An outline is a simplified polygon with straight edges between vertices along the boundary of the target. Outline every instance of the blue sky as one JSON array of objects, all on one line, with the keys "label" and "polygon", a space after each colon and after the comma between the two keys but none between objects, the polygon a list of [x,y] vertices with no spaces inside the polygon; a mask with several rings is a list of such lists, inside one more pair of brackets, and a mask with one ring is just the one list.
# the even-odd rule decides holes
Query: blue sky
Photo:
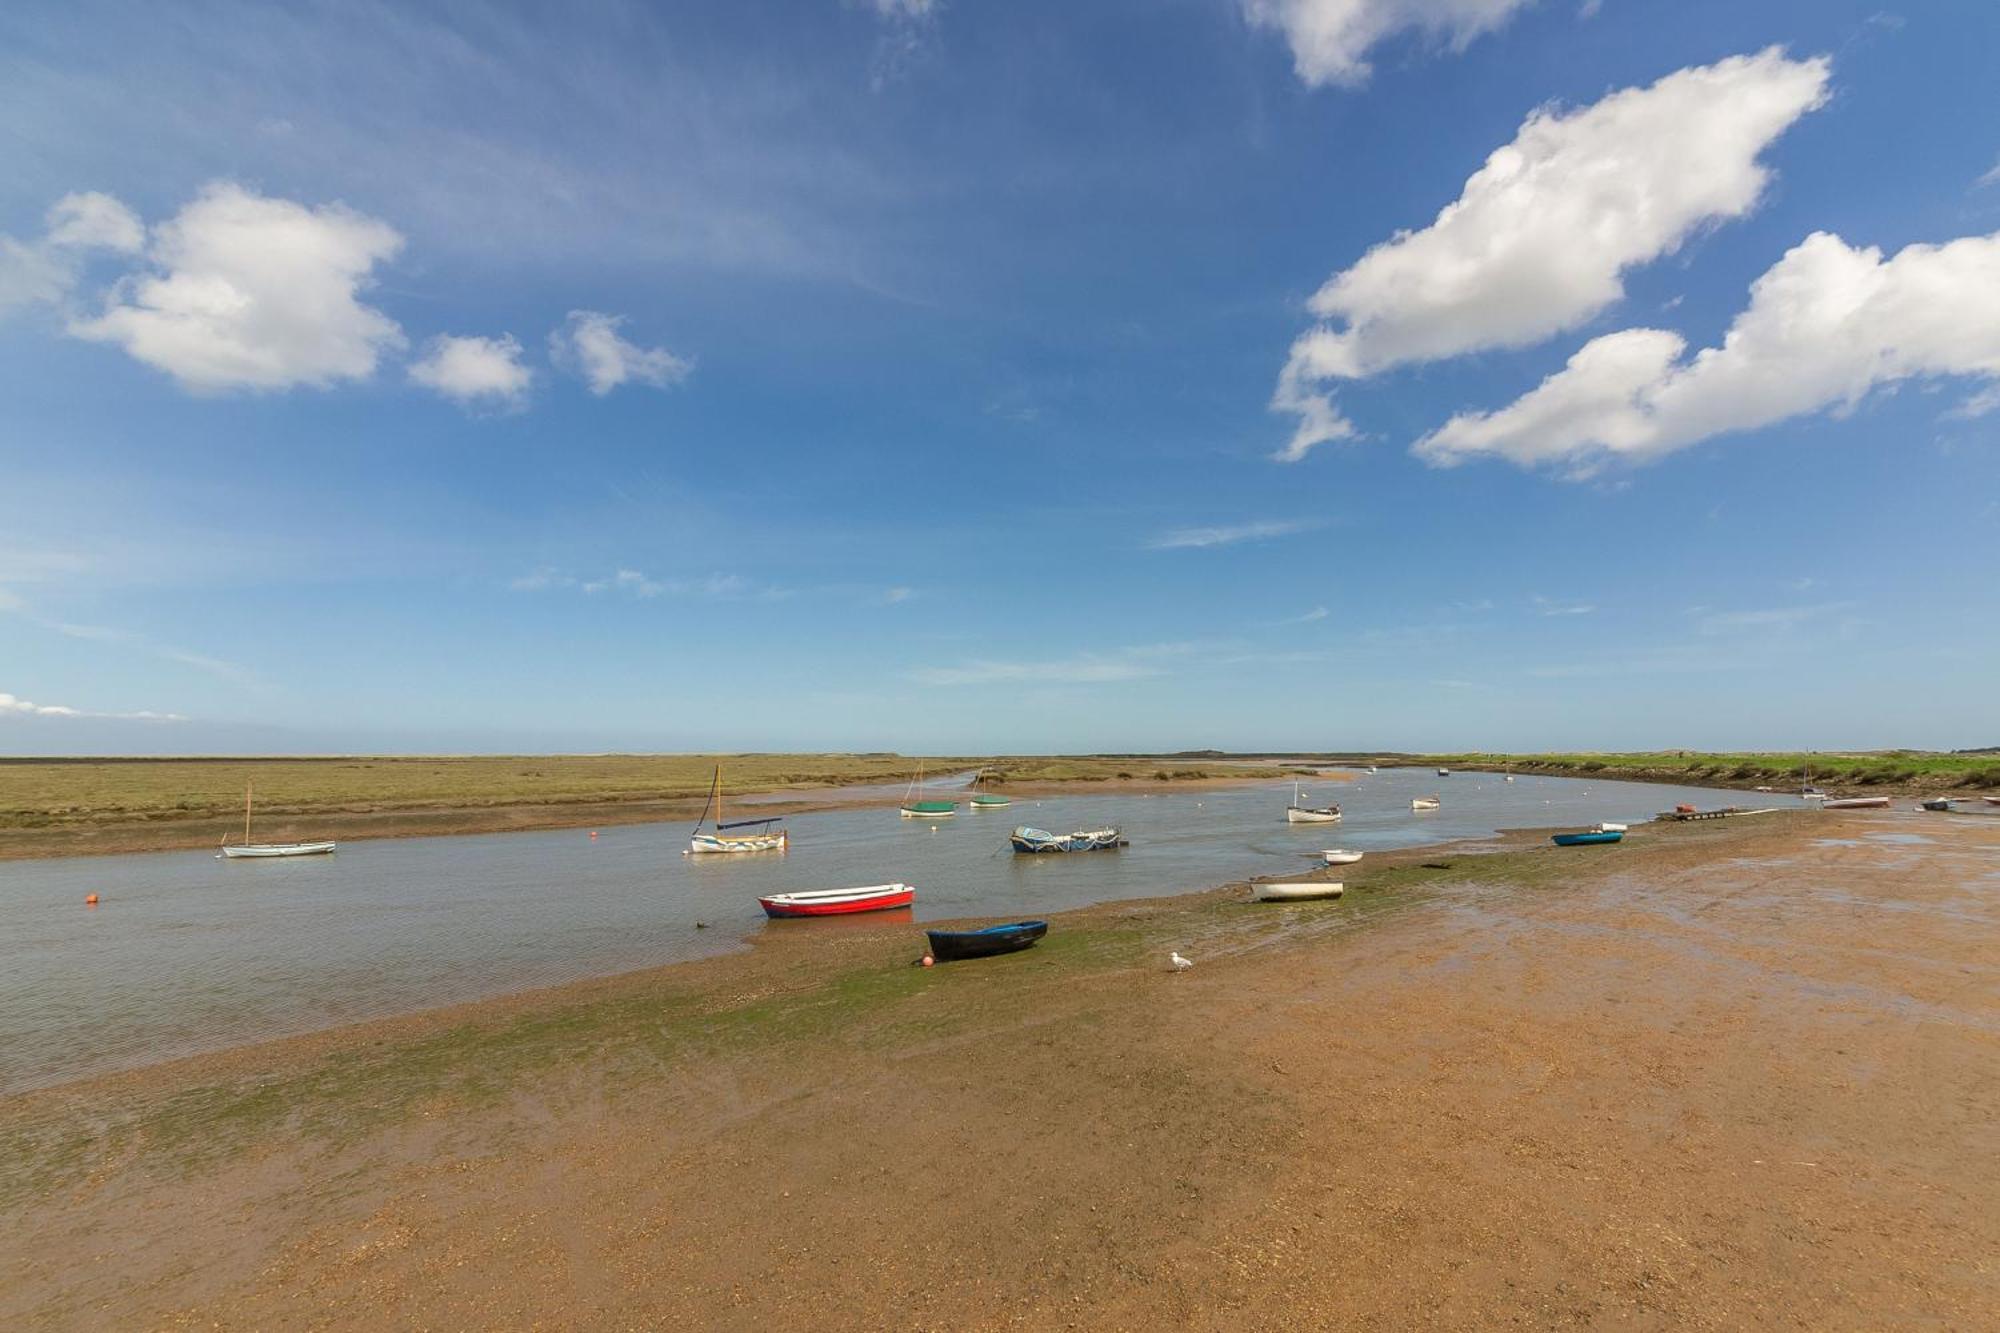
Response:
[{"label": "blue sky", "polygon": [[156,5],[25,0],[0,15],[0,753],[853,748],[973,752],[1220,747],[1970,746],[1999,743],[2000,580],[2000,129],[1992,93],[2000,14],[1990,3],[1638,3],[1634,0],[798,0],[794,3]]}]

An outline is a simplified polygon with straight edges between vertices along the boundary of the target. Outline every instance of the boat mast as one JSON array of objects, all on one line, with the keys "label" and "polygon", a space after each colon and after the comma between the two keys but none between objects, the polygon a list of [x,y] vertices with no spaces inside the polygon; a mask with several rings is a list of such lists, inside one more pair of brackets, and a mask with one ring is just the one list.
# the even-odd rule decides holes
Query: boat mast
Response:
[{"label": "boat mast", "polygon": [[245,813],[244,844],[249,846],[251,838],[252,782],[246,781],[246,800]]},{"label": "boat mast", "polygon": [[[718,807],[720,790],[719,762],[715,768],[711,791],[708,799],[694,829],[694,833],[698,834],[711,809]],[[718,831],[720,824],[720,810],[716,808]]]}]

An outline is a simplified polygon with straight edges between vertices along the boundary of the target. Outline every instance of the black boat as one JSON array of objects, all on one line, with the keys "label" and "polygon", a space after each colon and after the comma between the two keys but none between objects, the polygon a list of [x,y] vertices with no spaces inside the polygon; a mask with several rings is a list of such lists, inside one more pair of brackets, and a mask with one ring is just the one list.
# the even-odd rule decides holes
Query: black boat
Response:
[{"label": "black boat", "polygon": [[1003,924],[970,931],[927,931],[932,956],[939,962],[985,957],[1021,950],[1032,946],[1047,933],[1047,921],[1035,920]]}]

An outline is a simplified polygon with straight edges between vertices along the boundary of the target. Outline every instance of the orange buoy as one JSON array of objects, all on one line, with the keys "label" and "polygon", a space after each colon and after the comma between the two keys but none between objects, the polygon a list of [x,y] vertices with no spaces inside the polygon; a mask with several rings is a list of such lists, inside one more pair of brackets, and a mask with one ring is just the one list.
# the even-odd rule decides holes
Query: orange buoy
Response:
[{"label": "orange buoy", "polygon": [[93,892],[87,895],[85,899],[86,905],[95,907],[98,903],[99,899],[97,894]]},{"label": "orange buoy", "polygon": [[589,834],[590,839],[595,840],[598,836],[598,832],[595,830],[591,830]]}]

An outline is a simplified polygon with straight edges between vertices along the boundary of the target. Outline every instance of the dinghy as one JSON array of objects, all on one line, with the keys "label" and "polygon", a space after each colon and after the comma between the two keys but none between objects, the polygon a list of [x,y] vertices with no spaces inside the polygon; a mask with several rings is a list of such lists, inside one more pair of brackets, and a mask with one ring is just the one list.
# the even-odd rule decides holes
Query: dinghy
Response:
[{"label": "dinghy", "polygon": [[225,840],[220,847],[220,856],[231,859],[293,857],[330,854],[337,850],[335,841],[320,841],[277,844],[254,844],[250,842],[252,817],[252,784],[246,783],[245,825],[242,844],[228,845]]},{"label": "dinghy", "polygon": [[[788,850],[788,831],[783,829],[772,830],[772,826],[780,821],[780,817],[723,822],[720,789],[720,768],[716,765],[709,799],[690,836],[689,854],[735,854]],[[757,828],[759,832],[748,834],[728,834],[723,831],[736,828]],[[715,818],[712,832],[703,833],[703,824],[707,822],[712,810]]]},{"label": "dinghy", "polygon": [[1950,811],[1952,806],[1951,798],[1937,797],[1924,800],[1920,803],[1920,808],[1927,811],[1944,812]]},{"label": "dinghy", "polygon": [[1321,854],[1323,861],[1330,865],[1351,864],[1359,862],[1363,857],[1363,852],[1338,849],[1325,849]]},{"label": "dinghy", "polygon": [[953,801],[922,798],[923,782],[923,768],[921,763],[899,809],[900,816],[907,819],[915,818],[936,819],[954,817],[957,811],[957,803]]},{"label": "dinghy", "polygon": [[1299,784],[1295,781],[1293,798],[1285,813],[1288,823],[1312,823],[1337,822],[1343,817],[1338,803],[1322,807],[1309,807],[1304,804]]},{"label": "dinghy", "polygon": [[1437,769],[1437,775],[1441,777],[1446,777],[1450,776],[1451,770],[1447,768],[1441,767]]},{"label": "dinghy", "polygon": [[938,962],[972,959],[1017,951],[1031,947],[1046,935],[1047,921],[1035,920],[1003,924],[970,931],[927,931],[931,955]]},{"label": "dinghy", "polygon": [[1258,883],[1253,886],[1258,901],[1271,902],[1290,902],[1335,899],[1340,898],[1345,890],[1342,882],[1306,882],[1276,882]]},{"label": "dinghy", "polygon": [[1576,833],[1552,835],[1552,842],[1558,846],[1574,846],[1612,844],[1622,840],[1623,831],[1607,830]]},{"label": "dinghy", "polygon": [[1411,802],[1411,808],[1415,811],[1436,810],[1440,808],[1441,802],[1439,798],[1435,796],[1413,798]]},{"label": "dinghy", "polygon": [[[2000,796],[1994,796],[1988,795],[1981,798],[1983,802],[1991,805],[2000,806]],[[1883,799],[1885,805],[1887,802],[1886,798]]]},{"label": "dinghy", "polygon": [[1821,808],[1829,810],[1846,809],[1875,809],[1888,808],[1891,804],[1891,798],[1884,796],[1865,796],[1831,799],[1824,801]]},{"label": "dinghy", "polygon": [[775,894],[757,899],[766,913],[771,918],[796,918],[890,910],[911,905],[915,895],[914,887],[900,882],[862,887]]},{"label": "dinghy", "polygon": [[1015,828],[1010,836],[1010,842],[1015,852],[1026,854],[1054,852],[1070,852],[1114,849],[1128,845],[1115,828],[1079,831],[1061,835],[1025,826]]},{"label": "dinghy", "polygon": [[975,789],[969,800],[970,807],[975,810],[1005,808],[1011,805],[1011,799],[1003,795],[987,792],[981,792],[976,790],[984,775],[983,767],[975,776],[970,786]]},{"label": "dinghy", "polygon": [[1615,832],[1622,833],[1628,830],[1629,826],[1623,823],[1607,822],[1601,822],[1594,826],[1593,832]]}]

